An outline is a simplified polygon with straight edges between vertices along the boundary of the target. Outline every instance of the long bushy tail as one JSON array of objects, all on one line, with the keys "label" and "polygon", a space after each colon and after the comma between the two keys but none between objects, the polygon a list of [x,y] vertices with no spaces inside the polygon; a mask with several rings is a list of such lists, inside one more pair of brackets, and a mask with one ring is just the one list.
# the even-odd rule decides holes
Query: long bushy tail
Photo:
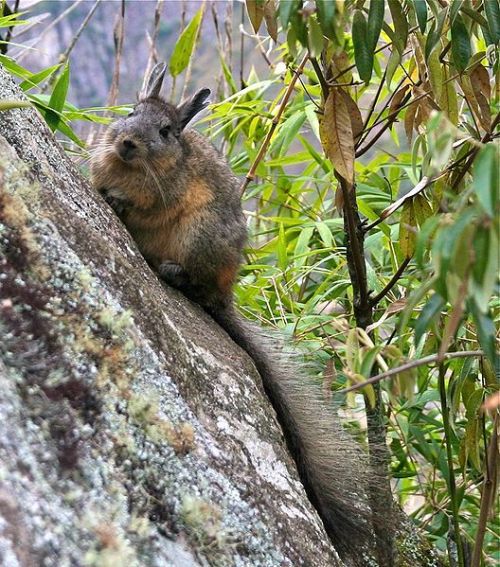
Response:
[{"label": "long bushy tail", "polygon": [[211,314],[237,344],[251,356],[262,378],[265,390],[278,416],[289,449],[293,456],[309,498],[320,514],[328,534],[337,550],[349,565],[367,565],[373,548],[371,515],[366,492],[368,469],[367,461],[357,444],[343,429],[334,409],[327,403],[320,389],[307,377],[293,358],[283,353],[278,340],[272,338],[259,328],[246,321],[231,306],[224,310]]}]

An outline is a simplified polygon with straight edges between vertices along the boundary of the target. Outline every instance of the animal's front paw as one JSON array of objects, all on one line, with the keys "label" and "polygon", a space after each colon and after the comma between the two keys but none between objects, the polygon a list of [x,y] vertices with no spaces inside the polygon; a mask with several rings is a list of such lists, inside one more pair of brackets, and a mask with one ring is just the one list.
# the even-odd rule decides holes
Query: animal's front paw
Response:
[{"label": "animal's front paw", "polygon": [[100,192],[107,204],[113,209],[116,214],[120,217],[127,211],[127,209],[131,208],[132,204],[129,200],[123,198],[119,198],[112,195],[109,191],[105,189],[101,189]]},{"label": "animal's front paw", "polygon": [[169,285],[173,287],[180,288],[186,284],[188,280],[187,274],[181,265],[174,262],[168,261],[164,261],[158,268],[158,273],[162,280],[163,280]]}]

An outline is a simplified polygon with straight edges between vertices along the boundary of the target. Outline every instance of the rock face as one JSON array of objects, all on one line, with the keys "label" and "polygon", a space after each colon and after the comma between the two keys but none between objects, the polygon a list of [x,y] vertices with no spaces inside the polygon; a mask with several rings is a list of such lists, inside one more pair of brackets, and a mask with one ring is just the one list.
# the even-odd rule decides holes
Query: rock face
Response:
[{"label": "rock face", "polygon": [[[327,566],[341,565],[313,508],[307,499],[251,360],[202,311],[173,290],[165,289],[149,269],[125,230],[105,203],[95,195],[33,109],[18,109],[0,113],[0,436],[0,564],[5,567],[94,565],[99,566]],[[0,99],[22,97],[9,75],[0,67]]]}]

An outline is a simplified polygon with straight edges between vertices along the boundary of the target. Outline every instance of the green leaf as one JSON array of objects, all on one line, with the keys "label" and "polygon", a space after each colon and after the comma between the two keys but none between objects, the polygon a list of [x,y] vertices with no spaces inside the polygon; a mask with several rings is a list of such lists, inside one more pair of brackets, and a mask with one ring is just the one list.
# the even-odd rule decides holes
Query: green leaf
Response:
[{"label": "green leaf", "polygon": [[493,218],[499,201],[499,172],[500,166],[497,146],[492,142],[483,147],[476,158],[473,171],[473,181],[472,186],[476,194],[479,204],[484,212],[488,217]]},{"label": "green leaf", "polygon": [[426,0],[412,0],[417,19],[421,33],[424,34],[426,29],[427,21],[427,7]]},{"label": "green leaf", "polygon": [[417,348],[423,335],[429,328],[432,322],[440,312],[445,303],[443,298],[439,294],[435,293],[425,305],[420,314],[415,325],[415,345]]},{"label": "green leaf", "polygon": [[451,27],[451,45],[452,57],[456,67],[459,72],[463,72],[467,66],[471,56],[471,47],[469,34],[467,29],[460,14],[458,14],[455,19]]},{"label": "green leaf", "polygon": [[333,41],[335,40],[335,15],[336,7],[335,3],[331,0],[316,0],[316,4],[318,20],[324,34],[327,37]]},{"label": "green leaf", "polygon": [[174,47],[169,66],[170,74],[174,77],[180,74],[187,67],[192,56],[203,16],[204,8],[201,7],[186,27],[181,34]]},{"label": "green leaf", "polygon": [[370,4],[368,16],[367,29],[367,41],[369,49],[375,50],[380,34],[384,20],[385,0],[370,0]]},{"label": "green leaf", "polygon": [[279,6],[279,18],[281,22],[283,30],[286,30],[290,21],[291,21],[292,17],[298,10],[302,3],[301,0],[286,0],[284,1],[280,1]]},{"label": "green leaf", "polygon": [[280,223],[279,228],[278,242],[277,247],[278,265],[280,269],[284,271],[288,267],[287,245],[284,223]]},{"label": "green leaf", "polygon": [[33,74],[28,78],[23,81],[20,85],[21,89],[26,92],[35,87],[40,83],[52,75],[56,71],[60,68],[61,64],[58,64],[47,68],[39,72],[40,73]]},{"label": "green leaf", "polygon": [[443,30],[444,24],[446,20],[446,10],[442,10],[438,15],[435,21],[433,21],[425,43],[425,59],[428,59],[432,51],[438,44],[440,40]]},{"label": "green leaf", "polygon": [[314,16],[311,16],[308,21],[308,45],[310,53],[312,57],[316,58],[320,56],[322,52],[324,44],[324,39],[322,30],[318,22]]},{"label": "green leaf", "polygon": [[459,11],[461,8],[464,0],[452,0],[449,11],[449,19],[452,25]]},{"label": "green leaf", "polygon": [[64,68],[61,74],[58,78],[55,84],[51,96],[46,106],[55,112],[46,112],[45,117],[46,121],[51,130],[55,131],[58,127],[61,121],[61,114],[64,107],[69,86],[69,63],[67,63]]},{"label": "green leaf", "polygon": [[486,16],[488,22],[489,32],[491,37],[492,43],[497,44],[500,40],[500,4],[499,0],[485,0],[484,5]]},{"label": "green leaf", "polygon": [[388,0],[388,2],[395,29],[395,35],[394,42],[396,48],[402,56],[405,51],[408,37],[408,23],[400,1],[401,0]]},{"label": "green leaf", "polygon": [[9,72],[15,76],[22,78],[26,78],[31,77],[32,73],[20,65],[15,62],[11,57],[1,54],[0,55],[0,63],[2,63]]},{"label": "green leaf", "polygon": [[496,360],[498,356],[496,352],[495,338],[496,330],[495,325],[488,313],[483,313],[479,310],[474,301],[469,301],[469,308],[472,313],[475,324],[476,324],[479,342],[487,358],[494,368],[496,367]]},{"label": "green leaf", "polygon": [[373,67],[373,59],[374,55],[373,51],[369,46],[367,42],[367,35],[368,31],[366,18],[361,10],[355,10],[353,18],[352,29],[352,38],[354,46],[354,56],[357,69],[361,79],[367,84],[368,84],[371,78]]}]

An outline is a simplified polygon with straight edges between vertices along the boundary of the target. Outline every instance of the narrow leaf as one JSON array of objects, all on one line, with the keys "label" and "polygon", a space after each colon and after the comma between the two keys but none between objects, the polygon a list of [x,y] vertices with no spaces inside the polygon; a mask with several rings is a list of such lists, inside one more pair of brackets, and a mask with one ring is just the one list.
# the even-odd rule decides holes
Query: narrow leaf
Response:
[{"label": "narrow leaf", "polygon": [[316,0],[316,4],[317,12],[319,23],[322,29],[325,36],[332,40],[335,40],[335,13],[336,7],[335,3],[331,0]]},{"label": "narrow leaf", "polygon": [[204,10],[202,6],[198,11],[186,27],[181,34],[174,47],[169,66],[170,74],[174,77],[180,74],[188,65],[194,51],[196,41],[202,20]]},{"label": "narrow leaf", "polygon": [[460,14],[458,14],[455,19],[451,27],[451,48],[453,60],[458,71],[463,72],[466,68],[471,56],[471,47],[469,34],[467,29]]},{"label": "narrow leaf", "polygon": [[413,4],[419,26],[421,33],[424,34],[426,29],[427,21],[427,7],[426,0],[413,0]]},{"label": "narrow leaf", "polygon": [[373,60],[374,54],[367,41],[367,24],[365,16],[361,10],[355,10],[353,18],[352,29],[352,38],[354,46],[354,56],[357,69],[361,79],[368,84],[371,78],[373,67]]},{"label": "narrow leaf", "polygon": [[367,29],[367,42],[370,49],[375,51],[384,20],[385,0],[370,0],[370,4],[368,16]]},{"label": "narrow leaf", "polygon": [[258,33],[260,27],[264,16],[264,8],[265,0],[245,0],[247,12],[251,23],[255,33]]},{"label": "narrow leaf", "polygon": [[354,178],[354,145],[351,121],[346,104],[343,98],[339,93],[337,89],[331,89],[324,106],[324,114],[320,122],[320,134],[323,146],[326,154],[339,174],[352,185]]}]

